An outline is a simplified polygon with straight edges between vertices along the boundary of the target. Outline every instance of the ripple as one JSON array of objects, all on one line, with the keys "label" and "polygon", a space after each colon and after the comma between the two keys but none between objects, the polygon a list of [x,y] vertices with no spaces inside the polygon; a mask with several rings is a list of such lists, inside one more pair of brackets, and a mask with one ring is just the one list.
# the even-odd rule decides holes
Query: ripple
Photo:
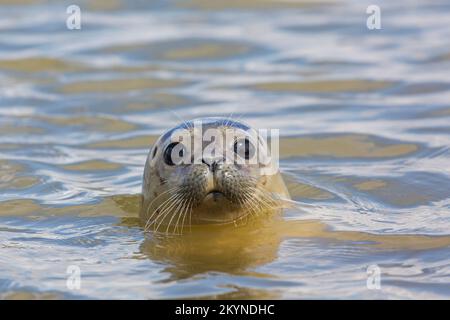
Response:
[{"label": "ripple", "polygon": [[35,118],[46,122],[49,124],[58,126],[65,129],[70,128],[70,130],[86,130],[106,132],[127,132],[137,128],[136,126],[123,120],[110,117],[94,115],[85,115],[75,116],[68,117],[60,117],[38,116]]},{"label": "ripple", "polygon": [[315,93],[330,94],[343,92],[362,93],[374,92],[383,90],[391,87],[396,83],[387,81],[376,81],[370,80],[366,81],[362,80],[324,80],[322,81],[312,81],[296,82],[292,81],[259,83],[252,86],[251,87],[257,90],[280,92],[294,92]]},{"label": "ripple", "polygon": [[391,92],[398,95],[415,95],[432,94],[436,93],[450,90],[450,83],[440,83],[436,82],[434,83],[419,83],[403,85],[396,89]]},{"label": "ripple", "polygon": [[62,86],[61,89],[62,93],[66,93],[70,94],[77,93],[91,93],[114,92],[119,92],[136,90],[140,90],[160,88],[173,88],[184,84],[184,82],[180,80],[170,79],[140,79],[133,78],[129,79],[122,79],[89,81],[73,82]]},{"label": "ripple", "polygon": [[415,207],[423,205],[427,205],[450,198],[450,191],[446,187],[442,187],[450,184],[450,179],[443,175],[420,172],[409,172],[402,176],[397,176],[395,179],[391,178],[385,178],[382,180],[369,181],[357,183],[355,187],[363,191],[370,191],[371,196],[376,198],[385,205],[391,205],[397,207]]},{"label": "ripple", "polygon": [[124,139],[112,140],[95,142],[90,144],[86,145],[86,147],[94,149],[112,148],[117,149],[126,149],[133,148],[131,149],[142,148],[146,148],[150,149],[151,145],[156,142],[158,136],[146,135],[144,136],[140,136],[132,137]]},{"label": "ripple", "polygon": [[72,63],[70,61],[44,57],[39,58],[35,57],[30,58],[26,58],[9,60],[0,60],[0,68],[6,70],[26,73],[43,72],[62,72],[81,71],[85,69],[78,64]]},{"label": "ripple", "polygon": [[229,9],[254,10],[274,10],[300,8],[312,8],[320,6],[327,6],[335,4],[335,1],[312,1],[308,0],[296,1],[282,1],[284,2],[273,0],[245,0],[241,1],[235,0],[226,1],[226,2],[214,0],[189,0],[187,1],[181,1],[177,3],[178,6],[205,10],[225,10]]},{"label": "ripple", "polygon": [[7,190],[13,189],[18,190],[28,189],[39,183],[40,181],[38,177],[30,176],[24,167],[20,165],[3,160],[0,160],[0,190],[2,190],[5,194]]},{"label": "ripple", "polygon": [[410,143],[401,143],[391,140],[372,136],[352,134],[353,135],[339,134],[332,135],[323,135],[314,137],[289,137],[280,139],[280,154],[282,158],[291,157],[314,157],[349,158],[380,159],[407,156],[417,152],[421,146]]},{"label": "ripple", "polygon": [[139,44],[110,47],[103,50],[107,53],[115,53],[126,54],[127,58],[135,60],[140,59],[147,61],[152,60],[183,61],[219,61],[225,59],[231,59],[243,58],[262,50],[250,45],[247,42],[219,41],[215,39],[190,38],[192,39],[187,39],[164,41],[155,42],[147,44]]},{"label": "ripple", "polygon": [[[0,103],[0,275],[0,298],[112,298],[116,299],[201,298],[245,299],[254,298],[339,298],[362,299],[448,298],[449,292],[444,286],[450,278],[449,249],[450,176],[449,161],[449,29],[445,22],[450,8],[445,0],[408,6],[403,3],[383,1],[383,30],[368,31],[366,27],[364,7],[357,1],[198,0],[141,2],[80,0],[83,29],[70,31],[65,28],[66,6],[52,2],[0,0]],[[195,232],[181,237],[155,237],[143,233],[138,216],[143,166],[149,149],[163,131],[182,120],[211,115],[243,119],[258,128],[280,128],[281,169],[295,203],[281,215],[258,220],[244,226],[193,227]],[[84,285],[75,296],[66,288],[67,266],[73,263],[81,267]],[[367,266],[377,264],[382,270],[382,290],[366,290]]]},{"label": "ripple", "polygon": [[62,167],[66,170],[73,171],[93,171],[95,172],[99,170],[102,171],[111,171],[119,169],[121,166],[120,164],[108,162],[106,161],[96,160],[92,160],[90,161],[86,161],[74,164],[66,165]]}]

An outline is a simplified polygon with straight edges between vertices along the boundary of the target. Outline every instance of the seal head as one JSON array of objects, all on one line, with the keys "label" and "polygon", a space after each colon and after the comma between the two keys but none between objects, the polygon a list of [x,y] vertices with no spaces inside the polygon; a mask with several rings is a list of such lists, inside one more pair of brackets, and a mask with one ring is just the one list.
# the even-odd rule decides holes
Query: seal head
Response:
[{"label": "seal head", "polygon": [[187,225],[210,223],[235,223],[243,219],[280,209],[282,199],[289,198],[288,191],[274,162],[269,156],[269,149],[265,140],[249,126],[241,122],[222,118],[202,118],[183,123],[167,131],[159,138],[150,151],[145,164],[142,193],[143,197],[140,215],[147,229],[178,233]]}]

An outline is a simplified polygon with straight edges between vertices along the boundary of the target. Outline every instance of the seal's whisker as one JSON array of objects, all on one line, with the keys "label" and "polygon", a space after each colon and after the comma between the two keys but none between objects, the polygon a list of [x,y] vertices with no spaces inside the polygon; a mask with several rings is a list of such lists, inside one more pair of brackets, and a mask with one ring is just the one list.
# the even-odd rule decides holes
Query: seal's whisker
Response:
[{"label": "seal's whisker", "polygon": [[185,225],[185,219],[189,211],[189,213],[192,211],[193,203],[191,199],[188,204],[187,209],[183,216],[181,228],[181,232],[183,233]]},{"label": "seal's whisker", "polygon": [[260,189],[255,188],[252,190],[252,194],[257,194],[259,195],[255,198],[251,198],[252,200],[257,202],[256,207],[257,205],[258,213],[261,211],[265,210],[269,211],[270,210],[277,209],[280,207],[278,202],[274,199],[273,200],[272,194],[265,191],[260,190]]},{"label": "seal's whisker", "polygon": [[[172,221],[175,217],[175,216],[179,216],[177,222],[181,216],[182,212],[183,212],[184,206],[186,202],[188,199],[185,198],[180,200],[178,205],[175,210],[176,213],[172,215],[172,216],[167,226],[166,231],[166,233],[167,235],[170,228]],[[176,229],[174,227],[174,234]]]},{"label": "seal's whisker", "polygon": [[280,208],[280,203],[281,202],[274,198],[275,195],[266,191],[261,190],[257,188],[256,187],[253,191],[260,194],[260,197],[257,198],[265,205],[267,209],[275,209]]},{"label": "seal's whisker", "polygon": [[238,117],[233,120],[235,122],[237,122],[241,120],[246,114],[245,113],[241,113]]},{"label": "seal's whisker", "polygon": [[[176,222],[174,228],[173,227],[173,232],[176,233],[177,231],[178,224],[181,217],[186,209],[186,205],[189,200],[189,199],[185,197],[180,201],[180,205],[176,207],[176,214],[172,217],[170,221],[169,220],[168,229],[171,225],[172,220],[176,215],[177,217]],[[167,233],[167,230],[166,231]]]},{"label": "seal's whisker", "polygon": [[255,193],[254,193],[257,189],[253,187],[249,187],[251,188],[247,188],[245,192],[244,190],[244,194],[246,197],[247,201],[251,203],[256,205],[257,203],[255,198]]},{"label": "seal's whisker", "polygon": [[163,209],[160,214],[155,220],[155,224],[160,218],[160,221],[155,230],[156,233],[159,229],[159,228],[164,221],[168,214],[170,214],[173,210],[179,203],[181,195],[177,194],[177,197],[175,197],[171,204],[170,204]]},{"label": "seal's whisker", "polygon": [[[146,210],[146,216],[148,216],[150,210],[153,203],[162,196],[166,194],[171,191],[171,189],[176,189],[176,187],[174,188],[172,188],[158,195],[158,196],[153,199],[147,207]],[[146,229],[149,222],[151,218],[151,215],[147,220],[146,224],[144,229]],[[153,215],[156,210],[151,214]]]},{"label": "seal's whisker", "polygon": [[189,231],[192,232],[192,212],[193,204],[192,202],[191,208],[189,214]]},{"label": "seal's whisker", "polygon": [[[168,205],[162,210],[160,214],[155,220],[155,222],[161,218],[161,219],[155,230],[156,232],[160,229],[159,228],[163,223],[167,216],[172,213],[175,209],[178,213],[178,210],[182,204],[183,199],[185,199],[183,194],[178,193],[176,198],[175,196],[172,203]],[[178,214],[176,212],[172,217],[169,223],[169,227],[171,222],[175,215],[177,215]]]},{"label": "seal's whisker", "polygon": [[[177,215],[178,217],[175,223],[175,225],[173,229],[173,233],[175,234],[179,234],[177,232],[180,218],[181,218],[186,210],[186,205],[189,200],[187,199],[185,199],[181,208],[181,209]],[[182,233],[181,231],[180,235]]]},{"label": "seal's whisker", "polygon": [[248,212],[241,217],[237,219],[243,218],[242,219],[246,217],[248,220],[248,216],[257,216],[258,214],[257,210],[255,208],[255,204],[249,193],[250,192],[244,192],[243,197],[245,206],[249,208],[245,211]]},{"label": "seal's whisker", "polygon": [[266,209],[273,209],[277,208],[277,204],[272,199],[267,196],[263,194],[259,197],[258,198],[260,206]]},{"label": "seal's whisker", "polygon": [[255,203],[251,196],[249,192],[247,191],[248,192],[244,192],[245,205],[248,207],[248,211],[253,215],[255,214]]},{"label": "seal's whisker", "polygon": [[[160,213],[156,217],[149,225],[150,226],[156,224],[156,223],[160,218],[164,218],[165,217],[165,213],[169,210],[177,203],[177,199],[179,198],[179,194],[175,194],[161,204],[155,212]],[[162,208],[160,212],[159,209],[161,207],[162,205]]]},{"label": "seal's whisker", "polygon": [[223,120],[225,121],[223,122],[227,121],[226,122],[225,126],[230,127],[232,127],[232,123],[234,122],[233,115],[234,117],[234,112],[231,112],[229,116]]},{"label": "seal's whisker", "polygon": [[[153,199],[147,207],[146,211],[146,215],[148,215],[149,211],[150,210],[153,203],[162,196],[168,193],[180,188],[181,187],[173,187],[163,192],[159,195]],[[143,229],[145,230],[147,226],[147,225],[159,207],[158,207],[147,220],[146,227]]]},{"label": "seal's whisker", "polygon": [[187,122],[173,110],[169,109],[170,113],[171,111],[172,113],[173,114],[185,125],[186,129],[192,128],[191,127],[188,122]]},{"label": "seal's whisker", "polygon": [[250,197],[249,196],[248,203],[250,204],[250,208],[252,212],[255,217],[259,215],[262,209],[260,204],[257,200]]},{"label": "seal's whisker", "polygon": [[[148,227],[150,227],[151,223],[150,223],[154,215],[157,214],[161,206],[163,206],[177,195],[177,193],[176,193],[172,195],[158,206],[153,212],[147,220],[144,230],[147,230]],[[163,193],[166,193],[170,191],[173,191],[173,189],[179,189],[177,187],[170,189]],[[150,204],[147,209],[147,213],[148,215],[148,211],[151,207],[151,206]],[[152,204],[155,199],[156,201],[156,197],[152,202]],[[160,196],[163,195],[162,193]]]},{"label": "seal's whisker", "polygon": [[190,198],[187,206],[188,210],[187,209],[183,216],[181,229],[181,233],[183,233],[185,220],[186,216],[189,210],[189,212],[191,212],[193,204],[192,197],[191,200]]},{"label": "seal's whisker", "polygon": [[231,112],[231,114],[227,117],[226,121],[227,120],[226,126],[229,126],[231,122],[233,119],[232,120],[233,112]]},{"label": "seal's whisker", "polygon": [[164,217],[160,222],[160,224],[166,225],[166,227],[165,234],[169,234],[169,230],[172,224],[173,219],[180,214],[180,207],[182,208],[183,199],[182,199],[178,201],[175,207],[170,211],[167,213],[171,215],[169,222],[166,224],[164,224]]},{"label": "seal's whisker", "polygon": [[250,210],[246,210],[246,213],[235,219],[234,218],[231,222],[227,222],[223,223],[226,224],[233,223],[236,228],[239,225],[236,223],[242,220],[250,215],[252,215],[251,211]]}]

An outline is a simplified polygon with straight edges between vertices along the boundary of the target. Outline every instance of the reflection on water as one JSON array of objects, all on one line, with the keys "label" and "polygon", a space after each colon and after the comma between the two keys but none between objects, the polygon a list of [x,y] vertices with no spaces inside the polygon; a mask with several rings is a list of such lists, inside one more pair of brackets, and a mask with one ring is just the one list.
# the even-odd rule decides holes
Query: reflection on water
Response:
[{"label": "reflection on water", "polygon": [[[450,96],[449,5],[446,0],[380,2],[383,30],[368,31],[365,26],[368,1],[285,1],[263,0],[213,1],[82,1],[82,30],[68,31],[65,26],[66,6],[53,1],[0,1],[0,286],[0,298],[101,298],[449,298],[450,254]],[[160,132],[187,118],[219,115],[240,118],[259,128],[280,128],[281,167],[292,196],[298,203],[280,215],[237,226],[195,226],[191,233],[175,237],[144,234],[137,218],[144,158]],[[80,266],[82,274],[81,290],[69,290],[66,285],[68,265]],[[381,290],[367,289],[367,266],[376,265],[381,269]]]}]

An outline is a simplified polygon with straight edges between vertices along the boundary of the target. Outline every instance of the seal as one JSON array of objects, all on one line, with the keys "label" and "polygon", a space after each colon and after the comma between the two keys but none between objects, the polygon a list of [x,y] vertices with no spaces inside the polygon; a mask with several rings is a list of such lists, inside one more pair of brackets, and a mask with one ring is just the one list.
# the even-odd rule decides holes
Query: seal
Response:
[{"label": "seal", "polygon": [[284,201],[291,198],[278,168],[278,161],[273,157],[265,137],[245,123],[225,118],[201,118],[185,122],[167,131],[159,137],[149,152],[145,164],[143,179],[140,217],[145,226],[145,230],[164,231],[168,233],[182,233],[185,227],[195,224],[220,224],[235,223],[268,213],[282,210]]}]

